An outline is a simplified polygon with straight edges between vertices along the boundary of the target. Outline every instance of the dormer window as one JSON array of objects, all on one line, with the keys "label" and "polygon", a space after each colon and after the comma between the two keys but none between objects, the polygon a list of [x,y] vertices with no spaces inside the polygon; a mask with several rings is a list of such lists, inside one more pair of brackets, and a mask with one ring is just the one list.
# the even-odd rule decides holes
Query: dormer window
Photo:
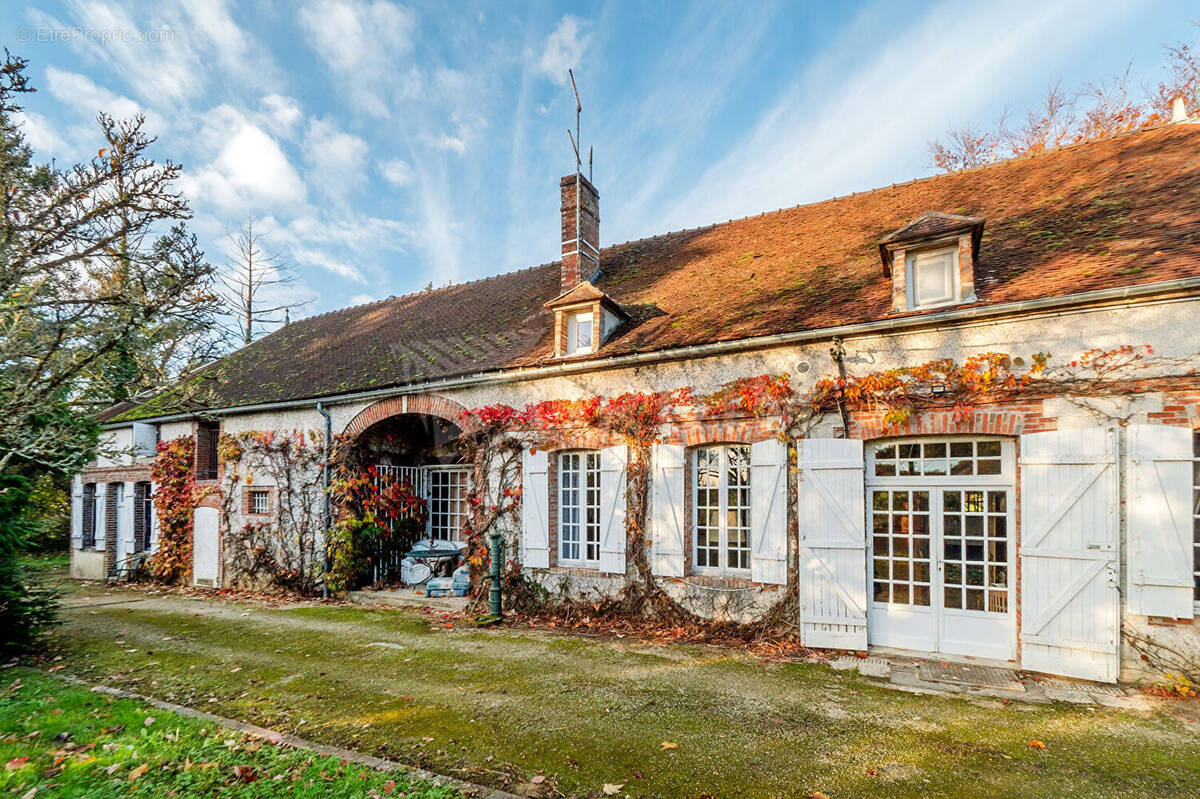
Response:
[{"label": "dormer window", "polygon": [[908,308],[915,309],[959,302],[959,281],[956,249],[941,249],[932,251],[907,254],[906,263],[911,271],[911,278],[908,282]]},{"label": "dormer window", "polygon": [[568,357],[586,355],[600,350],[613,333],[628,316],[618,303],[588,281],[584,281],[544,305],[554,313],[554,357]]},{"label": "dormer window", "polygon": [[566,354],[573,355],[590,353],[593,348],[593,312],[579,312],[568,315],[567,345]]},{"label": "dormer window", "polygon": [[892,304],[894,312],[913,311],[975,301],[975,266],[982,237],[984,218],[934,212],[927,212],[908,224],[889,234],[880,241],[879,248],[885,275],[892,279]]}]

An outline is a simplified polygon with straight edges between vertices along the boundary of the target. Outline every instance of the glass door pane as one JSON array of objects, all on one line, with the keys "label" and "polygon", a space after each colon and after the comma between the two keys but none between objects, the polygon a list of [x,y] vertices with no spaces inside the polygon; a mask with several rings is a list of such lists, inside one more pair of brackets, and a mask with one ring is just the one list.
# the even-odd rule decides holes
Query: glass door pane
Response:
[{"label": "glass door pane", "polygon": [[872,491],[872,553],[873,597],[876,602],[922,606],[930,606],[931,551],[930,546],[930,494],[929,490],[880,489]]},{"label": "glass door pane", "polygon": [[1007,490],[968,490],[946,489],[942,491],[942,510],[943,607],[950,609],[1006,613],[1008,608],[1008,567]]}]

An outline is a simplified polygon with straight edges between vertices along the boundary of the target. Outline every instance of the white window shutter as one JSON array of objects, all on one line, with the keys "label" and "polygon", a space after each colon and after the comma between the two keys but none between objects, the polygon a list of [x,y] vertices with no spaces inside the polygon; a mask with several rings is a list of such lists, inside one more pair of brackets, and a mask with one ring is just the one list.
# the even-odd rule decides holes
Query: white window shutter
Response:
[{"label": "white window shutter", "polygon": [[1193,611],[1191,483],[1192,475],[1192,431],[1186,428],[1160,425],[1131,425],[1128,429],[1127,507],[1129,544],[1127,609],[1134,614],[1175,618],[1192,618]]},{"label": "white window shutter", "polygon": [[522,517],[523,566],[533,568],[549,568],[548,487],[548,457],[546,451],[526,449],[523,455]]},{"label": "white window shutter", "polygon": [[82,548],[83,516],[83,487],[82,482],[79,478],[75,478],[72,483],[71,504],[71,548],[74,550]]},{"label": "white window shutter", "polygon": [[651,569],[654,575],[669,577],[684,577],[685,571],[683,497],[685,447],[677,444],[659,444],[654,447],[653,468],[651,483],[651,532],[652,536]]},{"label": "white window shutter", "polygon": [[95,483],[95,511],[96,515],[94,524],[95,540],[95,548],[101,551],[105,550],[107,533],[107,508],[109,488],[108,483]]},{"label": "white window shutter", "polygon": [[751,568],[753,582],[776,584],[787,584],[787,507],[786,444],[773,438],[751,444]]},{"label": "white window shutter", "polygon": [[1115,466],[1116,433],[1101,426],[1026,434],[1020,437],[1020,505],[1022,540],[1020,550],[1022,618],[1022,665],[1025,669],[1112,683],[1118,678],[1119,597],[1117,592],[1118,488]]},{"label": "white window shutter", "polygon": [[132,551],[134,540],[135,482],[124,482],[122,492],[122,500],[118,512],[119,538],[119,557],[127,557]]},{"label": "white window shutter", "polygon": [[867,646],[867,561],[866,552],[864,467],[862,441],[847,439],[804,439],[797,442],[798,456],[799,583],[801,634],[805,646],[865,650]]},{"label": "white window shutter", "polygon": [[154,497],[157,492],[158,487],[156,483],[151,482],[148,487],[147,500],[151,507],[150,520],[149,551],[156,552],[158,548],[159,530],[159,519],[156,504],[155,506]]},{"label": "white window shutter", "polygon": [[605,573],[626,574],[626,544],[627,540],[625,520],[626,512],[626,471],[628,447],[624,445],[603,448],[600,452],[600,529],[599,570]]}]

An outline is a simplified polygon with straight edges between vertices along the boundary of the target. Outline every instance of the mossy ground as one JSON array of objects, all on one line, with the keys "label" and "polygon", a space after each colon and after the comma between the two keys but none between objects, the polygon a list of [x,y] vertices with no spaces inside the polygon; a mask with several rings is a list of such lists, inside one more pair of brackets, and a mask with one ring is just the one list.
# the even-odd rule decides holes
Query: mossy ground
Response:
[{"label": "mossy ground", "polygon": [[[90,608],[77,589],[56,635],[69,672],[221,714],[485,783],[512,786],[540,773],[567,795],[598,794],[605,783],[620,784],[629,796],[797,797],[819,790],[832,797],[1180,797],[1200,795],[1200,726],[1177,714],[1139,714],[1098,708],[912,695],[878,687],[865,678],[813,664],[764,664],[736,650],[571,637],[526,630],[446,628],[436,619],[413,612],[330,606],[269,608],[261,605],[93,588]],[[1029,747],[1031,739],[1046,742],[1045,751]]]}]

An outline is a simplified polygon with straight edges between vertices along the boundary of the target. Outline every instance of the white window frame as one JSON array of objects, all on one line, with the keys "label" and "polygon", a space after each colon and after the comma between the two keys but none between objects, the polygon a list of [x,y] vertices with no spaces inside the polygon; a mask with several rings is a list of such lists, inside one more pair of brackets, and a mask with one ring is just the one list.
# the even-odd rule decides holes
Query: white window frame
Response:
[{"label": "white window frame", "polygon": [[1193,430],[1192,502],[1193,508],[1192,520],[1193,540],[1193,582],[1194,612],[1200,615],[1200,558],[1200,504],[1200,430]]},{"label": "white window frame", "polygon": [[[734,442],[697,447],[692,450],[689,476],[692,504],[690,524],[691,540],[691,572],[700,575],[748,577],[751,573],[751,539],[753,527],[751,491],[750,444]],[[700,490],[699,479],[699,464],[701,452],[719,451],[717,492],[718,498],[718,566],[699,565]],[[745,552],[746,567],[730,567],[729,514],[728,491],[729,450],[736,447],[746,450],[746,482],[738,488],[745,492],[745,504],[738,507],[745,510],[747,523],[744,527],[746,537],[745,546],[736,548]]]},{"label": "white window frame", "polygon": [[[426,526],[428,535],[431,539],[456,541],[460,539],[462,525],[468,514],[467,503],[468,483],[470,479],[469,470],[461,466],[427,466],[423,492],[428,506]],[[445,501],[444,519],[435,520],[435,504]]]},{"label": "white window frame", "polygon": [[[250,496],[249,498],[248,511],[250,515],[266,515],[270,513],[270,494],[268,489],[249,489]],[[262,499],[262,509],[258,507],[258,500]]]},{"label": "white window frame", "polygon": [[[600,557],[601,528],[600,517],[601,508],[600,493],[600,452],[596,450],[572,450],[558,453],[558,564],[598,568]],[[566,556],[568,543],[577,546],[578,557]],[[572,511],[577,512],[577,517],[573,517]]]},{"label": "white window frame", "polygon": [[[909,309],[920,309],[944,306],[961,302],[961,290],[957,246],[905,253],[905,277],[908,305]],[[950,294],[947,298],[926,302],[920,302],[917,295],[917,269],[920,262],[949,257],[950,281]]]},{"label": "white window frame", "polygon": [[[571,313],[567,317],[567,330],[566,355],[588,354],[592,352],[595,346],[594,335],[594,316],[591,310]],[[588,342],[587,346],[581,346],[579,340],[579,330],[585,327],[588,333]]]}]

